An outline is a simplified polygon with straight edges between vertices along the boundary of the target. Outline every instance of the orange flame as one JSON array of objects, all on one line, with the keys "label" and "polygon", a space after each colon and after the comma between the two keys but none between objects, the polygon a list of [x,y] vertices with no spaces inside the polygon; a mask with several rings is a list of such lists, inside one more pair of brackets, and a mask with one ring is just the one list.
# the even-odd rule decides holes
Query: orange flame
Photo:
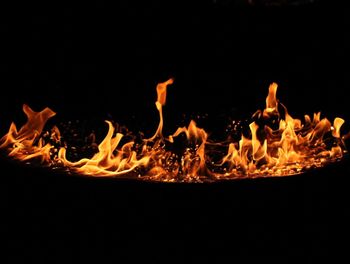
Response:
[{"label": "orange flame", "polygon": [[276,96],[278,86],[276,83],[272,83],[269,87],[269,91],[268,95],[266,99],[266,108],[263,113],[264,117],[270,117],[271,115],[278,114],[278,104]]},{"label": "orange flame", "polygon": [[84,158],[76,162],[71,162],[66,159],[66,149],[62,148],[59,150],[58,157],[63,163],[66,166],[77,169],[75,170],[87,175],[102,176],[107,176],[111,175],[116,176],[122,174],[129,173],[139,166],[146,166],[149,161],[149,157],[145,156],[140,159],[137,159],[136,152],[132,150],[133,141],[123,145],[119,151],[117,148],[124,134],[117,133],[113,138],[114,128],[111,122],[106,121],[109,127],[107,135],[98,147],[98,152],[90,159]]},{"label": "orange flame", "polygon": [[165,82],[161,83],[158,84],[156,89],[157,91],[157,97],[156,106],[159,113],[159,117],[160,119],[158,127],[156,132],[152,138],[150,138],[150,142],[158,137],[162,138],[163,121],[163,117],[162,106],[164,106],[166,102],[166,100],[167,86],[173,84],[173,79],[170,79]]},{"label": "orange flame", "polygon": [[188,177],[197,177],[205,174],[206,166],[205,147],[208,137],[208,136],[205,130],[197,127],[195,121],[191,120],[190,124],[189,124],[188,128],[184,127],[178,129],[171,137],[178,137],[181,133],[185,133],[188,141],[191,141],[195,143],[194,149],[187,149],[187,150],[182,158],[181,163],[183,169],[183,173]]},{"label": "orange flame", "polygon": [[[27,121],[18,132],[16,126],[13,122],[10,126],[8,133],[0,139],[0,148],[10,148],[9,156],[14,157],[20,160],[27,160],[35,158],[39,158],[43,162],[50,162],[50,151],[52,147],[49,143],[45,144],[44,138],[40,136],[43,130],[45,124],[49,118],[53,117],[56,113],[51,110],[52,109],[46,108],[40,112],[34,112],[28,105],[23,105],[23,111],[27,117]],[[55,133],[56,137],[59,137],[59,134]]]},{"label": "orange flame", "polygon": [[[0,148],[6,149],[11,157],[24,161],[35,158],[47,165],[59,167],[65,167],[79,174],[101,177],[125,175],[163,181],[196,181],[250,177],[279,176],[296,174],[315,167],[321,167],[328,163],[339,160],[346,151],[342,139],[340,131],[345,121],[338,117],[334,119],[333,126],[327,118],[321,118],[321,113],[315,113],[312,119],[306,114],[303,121],[293,118],[288,112],[286,107],[277,101],[277,83],[270,84],[265,110],[259,112],[259,122],[253,122],[249,125],[250,135],[246,136],[242,135],[240,140],[236,142],[229,140],[224,143],[210,142],[208,134],[204,129],[198,127],[193,119],[187,127],[178,128],[171,136],[163,137],[163,107],[166,102],[167,87],[173,83],[173,79],[157,84],[157,98],[156,105],[159,115],[159,124],[155,133],[150,139],[143,139],[141,143],[136,144],[133,140],[125,140],[124,134],[116,133],[112,122],[107,121],[108,131],[105,137],[99,145],[95,154],[90,158],[83,158],[75,162],[68,160],[66,147],[61,147],[58,152],[54,144],[62,145],[59,129],[55,126],[49,131],[43,132],[44,124],[56,114],[48,108],[36,113],[24,104],[23,110],[28,119],[18,132],[15,123],[12,123],[7,134],[0,139]],[[227,152],[217,161],[213,161],[211,154],[207,148],[208,144],[227,148]],[[273,128],[266,125],[257,125],[273,117],[279,119],[278,128]],[[185,147],[175,151],[167,146],[175,146],[177,141],[185,141]],[[284,108],[284,117],[282,118],[278,110],[279,104]],[[186,135],[185,140],[179,135]]]}]

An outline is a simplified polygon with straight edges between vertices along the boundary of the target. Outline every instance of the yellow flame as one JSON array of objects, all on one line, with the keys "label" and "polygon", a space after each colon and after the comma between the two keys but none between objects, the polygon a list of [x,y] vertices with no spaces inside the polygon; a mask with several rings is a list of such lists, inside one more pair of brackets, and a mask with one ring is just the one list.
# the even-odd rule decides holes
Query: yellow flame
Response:
[{"label": "yellow flame", "polygon": [[336,119],[335,117],[333,128],[334,126],[334,128],[332,132],[333,137],[338,138],[340,138],[340,130],[342,126],[345,122],[346,121],[342,119],[337,117]]},{"label": "yellow flame", "polygon": [[39,138],[40,134],[41,134],[45,124],[49,118],[53,117],[56,113],[51,110],[52,109],[46,108],[40,112],[36,112],[32,110],[29,106],[23,104],[23,111],[27,117],[27,121],[18,132],[16,126],[13,122],[10,126],[8,133],[0,139],[0,148],[10,148],[9,156],[13,156],[20,160],[28,160],[34,158],[39,158],[43,162],[50,162],[50,152],[51,146],[49,143],[45,144],[44,138]]},{"label": "yellow flame", "polygon": [[[49,131],[43,133],[44,124],[56,114],[50,109],[46,108],[40,112],[35,112],[26,105],[22,106],[28,120],[18,131],[16,125],[12,123],[7,134],[0,139],[0,147],[6,149],[9,155],[19,160],[29,160],[35,158],[48,165],[66,167],[77,173],[92,176],[106,176],[135,175],[150,179],[166,181],[200,181],[204,179],[221,179],[243,177],[279,176],[296,174],[313,167],[321,167],[330,162],[339,160],[345,151],[340,131],[345,121],[339,117],[335,118],[332,125],[327,118],[321,118],[321,113],[315,113],[312,118],[308,115],[304,115],[304,121],[292,117],[285,106],[279,103],[276,96],[277,92],[277,83],[272,83],[269,88],[265,110],[254,113],[254,121],[257,117],[260,122],[253,122],[249,124],[250,136],[243,135],[237,143],[229,139],[224,143],[216,143],[209,140],[208,133],[202,128],[197,127],[196,122],[192,119],[187,127],[180,127],[171,136],[163,137],[163,107],[166,103],[167,87],[173,83],[173,78],[157,85],[157,100],[155,104],[159,114],[159,123],[156,131],[151,138],[143,140],[141,144],[137,144],[133,141],[125,139],[124,134],[116,133],[112,122],[107,121],[108,131],[105,137],[98,146],[96,153],[90,158],[83,158],[77,161],[71,161],[67,152],[67,147],[61,147],[58,152],[51,144],[58,144],[62,146],[60,130],[55,126]],[[227,151],[219,160],[214,162],[207,147],[208,143],[214,146],[225,146]],[[278,128],[273,128],[267,125],[263,126],[257,124],[273,117],[278,119]],[[174,152],[166,146],[175,146],[177,141],[185,140],[185,147]],[[284,118],[278,111],[279,104],[284,108]],[[326,143],[331,140],[332,144],[328,147]],[[186,135],[185,139],[179,136],[182,134]]]},{"label": "yellow flame", "polygon": [[272,83],[269,87],[269,90],[268,95],[266,99],[266,108],[263,113],[264,117],[270,117],[271,115],[278,114],[278,104],[276,96],[278,86],[276,83]]},{"label": "yellow flame", "polygon": [[122,134],[118,133],[113,137],[114,130],[113,123],[106,121],[109,127],[107,135],[98,147],[98,151],[91,159],[85,158],[75,162],[68,161],[66,157],[66,148],[61,148],[59,152],[58,157],[63,163],[66,166],[76,168],[77,171],[85,174],[97,176],[108,176],[110,175],[115,176],[133,171],[137,166],[146,166],[150,158],[146,156],[139,159],[137,157],[136,152],[132,151],[133,141],[123,145],[120,150],[116,150],[123,136]]}]

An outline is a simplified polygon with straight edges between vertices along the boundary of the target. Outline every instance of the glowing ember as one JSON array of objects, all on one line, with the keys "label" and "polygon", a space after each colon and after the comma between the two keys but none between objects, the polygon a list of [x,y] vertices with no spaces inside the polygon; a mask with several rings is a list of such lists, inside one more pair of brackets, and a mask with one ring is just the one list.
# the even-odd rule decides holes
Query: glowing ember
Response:
[{"label": "glowing ember", "polygon": [[[174,134],[167,137],[163,136],[163,107],[166,102],[167,87],[172,84],[174,80],[170,79],[157,85],[157,98],[156,105],[160,118],[158,127],[153,137],[139,141],[130,140],[121,133],[115,133],[115,128],[111,121],[106,121],[108,128],[108,132],[92,157],[73,161],[67,158],[67,151],[75,147],[67,148],[66,143],[62,142],[59,129],[55,126],[48,132],[43,133],[44,126],[48,119],[56,115],[51,109],[47,108],[40,112],[35,112],[26,105],[22,108],[28,119],[18,132],[16,126],[13,122],[7,134],[0,139],[0,147],[5,149],[11,157],[21,161],[38,160],[46,166],[65,168],[74,173],[98,177],[115,176],[136,177],[149,180],[168,181],[198,182],[225,179],[262,177],[291,175],[301,173],[308,169],[320,167],[340,159],[346,151],[340,131],[345,120],[337,117],[332,124],[327,118],[321,119],[320,113],[314,114],[312,119],[306,114],[303,121],[292,118],[285,106],[279,103],[276,97],[277,89],[277,84],[271,83],[266,101],[266,108],[262,111],[257,111],[253,116],[254,121],[249,126],[250,135],[242,135],[238,142],[233,141],[230,136],[225,142],[214,142],[208,138],[207,132],[203,129],[197,127],[195,121],[191,121],[188,127],[178,128]],[[185,147],[175,150],[177,141],[183,141]],[[278,110],[282,106],[282,113]]]}]

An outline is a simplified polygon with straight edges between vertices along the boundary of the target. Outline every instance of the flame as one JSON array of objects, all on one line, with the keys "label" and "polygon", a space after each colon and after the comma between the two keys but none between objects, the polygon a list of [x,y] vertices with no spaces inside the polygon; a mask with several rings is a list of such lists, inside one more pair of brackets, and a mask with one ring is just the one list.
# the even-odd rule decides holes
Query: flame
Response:
[{"label": "flame", "polygon": [[336,119],[335,117],[333,128],[334,126],[332,133],[333,137],[338,138],[340,138],[340,132],[341,126],[346,122],[342,119],[337,117]]},{"label": "flame", "polygon": [[90,159],[84,158],[76,162],[70,162],[66,157],[66,149],[62,147],[59,151],[58,156],[65,166],[71,167],[84,174],[98,176],[107,176],[111,175],[115,176],[131,172],[136,168],[140,166],[146,166],[150,160],[147,156],[137,159],[136,151],[132,151],[133,141],[123,145],[119,151],[117,148],[124,134],[118,133],[113,137],[114,131],[113,125],[110,121],[106,121],[109,127],[107,135],[98,147],[98,152]]},{"label": "flame", "polygon": [[[230,144],[227,155],[222,160],[221,164],[230,163],[230,168],[234,167],[233,171],[236,175],[241,173],[237,168],[242,167],[241,171],[252,176],[272,175],[276,176],[281,175],[287,175],[299,173],[303,170],[312,167],[320,167],[334,158],[341,158],[344,152],[340,145],[334,146],[328,151],[325,147],[324,136],[331,131],[334,138],[340,138],[340,129],[344,122],[341,118],[334,119],[334,126],[333,128],[327,118],[320,119],[321,113],[314,114],[312,122],[308,115],[305,116],[305,123],[303,124],[301,120],[292,118],[283,104],[285,115],[284,119],[280,119],[279,127],[276,131],[265,125],[265,138],[262,144],[256,135],[259,128],[255,122],[250,124],[251,135],[252,139],[250,140],[243,137],[239,143],[239,150],[237,150],[234,144]],[[266,100],[266,107],[263,112],[263,117],[268,118],[274,115],[280,116],[276,97],[277,85],[273,83],[269,89],[269,93]]]},{"label": "flame", "polygon": [[172,136],[172,138],[178,136],[182,133],[185,133],[188,141],[194,143],[195,146],[194,149],[188,148],[185,154],[182,158],[181,163],[183,169],[183,173],[188,177],[197,177],[201,175],[204,175],[206,168],[205,146],[208,138],[208,136],[205,130],[197,127],[195,121],[191,120],[188,128],[184,127],[177,130]]},{"label": "flame", "polygon": [[278,86],[276,83],[273,83],[269,86],[269,90],[268,95],[266,99],[266,107],[263,113],[264,117],[269,117],[272,115],[278,114],[278,104],[276,96]]},{"label": "flame", "polygon": [[152,141],[158,137],[162,138],[163,120],[163,116],[162,107],[165,105],[166,101],[167,86],[173,84],[173,79],[170,79],[165,82],[161,83],[158,84],[156,88],[157,92],[157,96],[156,107],[159,113],[159,117],[160,119],[159,124],[157,130],[154,135],[154,136],[149,139],[151,141]]},{"label": "flame", "polygon": [[[18,159],[23,161],[28,160],[35,158],[39,158],[43,162],[50,162],[50,151],[52,147],[50,143],[45,143],[44,137],[40,137],[43,130],[45,124],[49,118],[53,117],[56,113],[51,110],[52,109],[46,108],[40,112],[35,112],[28,106],[24,104],[23,107],[23,111],[27,117],[27,121],[18,132],[15,123],[11,123],[8,133],[0,139],[0,148],[10,148],[9,156],[14,157]],[[56,133],[56,138],[60,136],[60,135]]]},{"label": "flame", "polygon": [[[292,117],[285,106],[277,101],[277,83],[272,83],[269,88],[265,109],[253,115],[254,121],[249,124],[249,135],[241,135],[241,139],[237,142],[233,141],[230,136],[225,142],[213,142],[205,130],[198,127],[195,121],[191,120],[187,127],[180,127],[171,135],[166,138],[163,134],[163,107],[166,103],[167,87],[173,83],[173,78],[157,85],[157,100],[155,104],[159,115],[159,124],[153,136],[138,142],[117,131],[111,121],[106,121],[108,128],[108,132],[93,155],[76,161],[71,161],[67,144],[63,142],[58,127],[54,126],[50,131],[43,131],[45,123],[56,114],[51,109],[46,108],[40,112],[35,112],[25,104],[23,110],[27,117],[27,121],[18,131],[16,125],[12,123],[7,134],[0,139],[0,147],[6,150],[9,156],[22,161],[36,159],[48,166],[62,167],[79,174],[99,177],[114,176],[140,177],[147,179],[162,181],[193,181],[198,182],[207,180],[290,175],[301,173],[310,168],[321,167],[329,163],[341,159],[346,151],[341,132],[341,128],[345,121],[338,117],[334,119],[333,124],[326,118],[321,118],[321,113],[315,113],[312,118],[306,114],[303,121]],[[214,159],[209,147],[226,149],[226,153],[218,154],[222,158]],[[274,120],[274,126],[267,125],[270,119]],[[279,105],[283,110],[284,116],[279,111]]]}]

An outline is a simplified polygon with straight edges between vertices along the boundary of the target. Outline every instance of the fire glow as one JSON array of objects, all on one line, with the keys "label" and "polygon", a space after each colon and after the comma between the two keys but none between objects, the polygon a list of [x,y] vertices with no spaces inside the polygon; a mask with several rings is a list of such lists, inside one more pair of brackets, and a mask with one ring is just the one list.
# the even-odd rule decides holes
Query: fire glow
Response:
[{"label": "fire glow", "polygon": [[[253,122],[249,124],[248,135],[242,134],[240,140],[235,141],[230,137],[222,142],[216,142],[210,139],[207,132],[202,128],[197,127],[196,123],[192,120],[187,127],[180,127],[171,135],[167,136],[163,135],[163,107],[166,102],[167,87],[172,84],[174,80],[170,79],[166,82],[157,84],[157,96],[156,107],[159,113],[159,125],[152,137],[137,140],[132,136],[130,140],[123,134],[118,132],[111,121],[106,121],[108,128],[107,134],[92,156],[75,161],[70,160],[68,153],[69,149],[60,134],[60,130],[56,126],[44,132],[44,127],[47,121],[57,113],[46,107],[42,112],[34,112],[28,105],[23,105],[23,110],[27,117],[27,122],[18,130],[15,124],[11,124],[8,133],[0,139],[0,148],[5,149],[9,156],[17,160],[29,162],[40,162],[43,166],[65,169],[71,173],[97,177],[116,177],[139,178],[149,180],[175,182],[197,182],[244,178],[268,177],[294,175],[302,173],[309,169],[322,167],[329,163],[340,160],[346,152],[344,143],[340,131],[345,120],[337,117],[332,123],[326,118],[321,118],[321,113],[315,113],[312,118],[306,114],[303,121],[291,117],[286,108],[276,98],[277,84],[271,83],[266,100],[266,108],[262,111],[258,110],[253,116]],[[177,151],[172,151],[179,140],[185,140],[185,146]]]}]

